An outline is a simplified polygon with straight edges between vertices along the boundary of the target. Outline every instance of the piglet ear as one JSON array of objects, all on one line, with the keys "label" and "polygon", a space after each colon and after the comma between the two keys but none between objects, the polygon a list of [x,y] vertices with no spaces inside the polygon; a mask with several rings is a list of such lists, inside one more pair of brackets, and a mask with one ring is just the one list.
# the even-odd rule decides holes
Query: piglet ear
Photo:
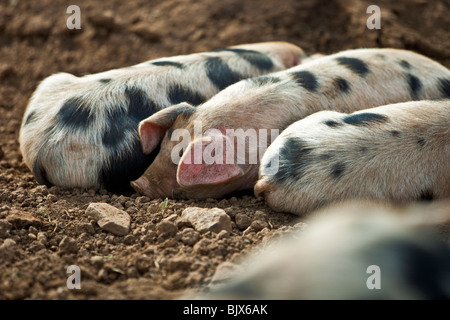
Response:
[{"label": "piglet ear", "polygon": [[163,138],[167,128],[159,126],[151,122],[147,122],[143,121],[140,124],[138,129],[143,153],[146,154],[150,154],[157,146]]},{"label": "piglet ear", "polygon": [[173,124],[179,115],[182,114],[191,115],[196,110],[193,106],[187,103],[181,103],[161,110],[149,117],[141,121],[139,124],[138,130],[143,152],[145,154],[149,154],[156,148],[163,138],[165,133]]},{"label": "piglet ear", "polygon": [[228,141],[226,137],[222,135],[223,140],[218,143],[218,140],[207,136],[196,140],[190,144],[182,156],[177,169],[177,182],[184,187],[190,187],[198,185],[214,185],[226,182],[236,177],[243,175],[243,171],[234,159],[233,152],[233,146]]}]

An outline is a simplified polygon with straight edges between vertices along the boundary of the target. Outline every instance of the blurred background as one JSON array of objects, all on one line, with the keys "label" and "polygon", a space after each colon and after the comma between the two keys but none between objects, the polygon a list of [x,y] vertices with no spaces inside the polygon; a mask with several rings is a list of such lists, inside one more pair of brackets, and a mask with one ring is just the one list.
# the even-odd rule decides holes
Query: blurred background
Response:
[{"label": "blurred background", "polygon": [[[355,0],[188,0],[70,1],[42,0],[38,1],[18,0],[0,0],[0,110],[13,111],[12,119],[20,120],[27,101],[40,80],[53,73],[62,71],[82,75],[130,65],[154,58],[209,50],[242,43],[279,40],[292,42],[300,46],[308,53],[330,53],[344,49],[363,47],[390,47],[412,49],[436,59],[448,67],[450,66],[450,1],[426,0],[393,1]],[[81,12],[81,30],[69,30],[65,24],[70,15],[65,12],[69,5],[78,5]],[[374,4],[381,8],[381,29],[368,30],[366,22],[370,15],[366,13],[367,7]]]}]

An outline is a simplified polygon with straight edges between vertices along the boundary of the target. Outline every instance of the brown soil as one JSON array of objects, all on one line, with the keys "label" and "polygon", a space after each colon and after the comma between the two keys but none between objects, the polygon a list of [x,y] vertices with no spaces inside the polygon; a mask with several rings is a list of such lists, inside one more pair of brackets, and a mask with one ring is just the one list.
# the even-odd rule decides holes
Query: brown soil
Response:
[{"label": "brown soil", "polygon": [[[429,0],[401,1],[375,1],[381,9],[381,30],[366,29],[367,9],[374,1],[229,0],[224,1],[204,0],[138,0],[97,2],[79,0],[75,3],[81,8],[81,30],[67,30],[66,25],[68,2],[47,0],[37,1],[0,0],[0,292],[0,299],[173,299],[195,291],[210,281],[218,265],[227,261],[237,261],[251,249],[274,236],[287,232],[298,222],[294,216],[271,211],[262,201],[249,194],[240,194],[220,200],[194,201],[170,201],[162,208],[163,200],[151,200],[136,194],[119,195],[100,190],[64,190],[57,187],[48,188],[38,185],[27,167],[23,164],[18,143],[18,135],[23,112],[32,93],[41,79],[56,72],[68,72],[79,76],[134,64],[153,58],[210,50],[234,44],[276,40],[285,40],[299,45],[308,53],[330,53],[349,48],[368,47],[391,47],[411,49],[427,55],[450,68],[450,5],[448,1]],[[173,221],[186,207],[222,207],[232,220],[232,232],[197,234],[189,225],[173,223],[177,228],[169,233],[160,232],[158,225],[164,218]],[[128,212],[131,217],[131,230],[127,236],[116,236],[103,230],[84,213],[90,202],[105,202]],[[81,269],[81,290],[69,290],[66,286],[68,265],[78,265]]]}]

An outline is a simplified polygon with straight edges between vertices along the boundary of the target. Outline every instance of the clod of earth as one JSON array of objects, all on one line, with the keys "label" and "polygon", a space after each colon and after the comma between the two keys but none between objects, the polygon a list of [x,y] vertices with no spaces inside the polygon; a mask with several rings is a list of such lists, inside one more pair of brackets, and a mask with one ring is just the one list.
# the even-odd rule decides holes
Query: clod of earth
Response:
[{"label": "clod of earth", "polygon": [[104,203],[90,203],[86,210],[86,214],[92,217],[96,221],[100,228],[113,234],[119,236],[124,236],[128,234],[130,229],[130,216],[124,211],[116,208],[108,204]]},{"label": "clod of earth", "polygon": [[198,232],[203,233],[209,231],[213,232],[218,233],[222,230],[225,230],[231,232],[232,227],[230,218],[223,209],[215,208],[210,209],[194,207],[190,207],[183,210],[181,217],[188,220]]}]

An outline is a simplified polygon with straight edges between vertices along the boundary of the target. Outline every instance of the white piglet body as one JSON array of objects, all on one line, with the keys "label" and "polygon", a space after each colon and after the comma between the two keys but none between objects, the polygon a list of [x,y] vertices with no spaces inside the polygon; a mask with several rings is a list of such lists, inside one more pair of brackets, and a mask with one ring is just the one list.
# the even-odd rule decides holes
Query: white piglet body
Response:
[{"label": "white piglet body", "polygon": [[426,100],[386,105],[349,114],[327,111],[316,113],[291,125],[278,136],[265,153],[261,162],[258,181],[255,187],[256,194],[264,196],[268,204],[275,210],[299,214],[304,214],[322,206],[337,202],[352,200],[367,200],[397,203],[444,198],[450,196],[450,98],[434,101]]}]

